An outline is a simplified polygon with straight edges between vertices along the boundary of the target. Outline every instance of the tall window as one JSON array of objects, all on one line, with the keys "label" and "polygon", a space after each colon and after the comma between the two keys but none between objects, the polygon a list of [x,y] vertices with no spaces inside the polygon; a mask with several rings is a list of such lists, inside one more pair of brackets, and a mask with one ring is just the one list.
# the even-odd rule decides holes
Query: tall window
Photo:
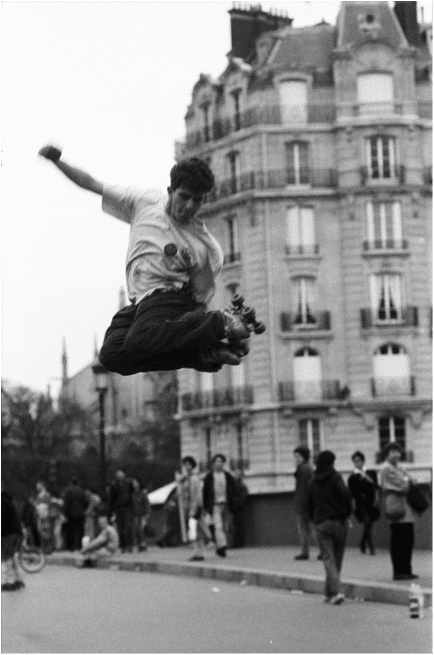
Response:
[{"label": "tall window", "polygon": [[238,227],[238,223],[236,217],[229,217],[226,219],[227,231],[227,240],[228,248],[227,257],[230,262],[238,261],[239,257],[239,246]]},{"label": "tall window", "polygon": [[384,73],[366,73],[358,76],[357,80],[358,98],[360,113],[366,114],[389,113],[393,112],[394,102],[393,77],[392,74]]},{"label": "tall window", "polygon": [[375,353],[373,365],[374,369],[374,383],[377,396],[384,395],[408,395],[411,391],[410,366],[410,359],[404,347],[394,343],[383,344]]},{"label": "tall window", "polygon": [[287,181],[289,185],[309,184],[308,152],[308,143],[302,142],[286,143],[287,171]]},{"label": "tall window", "polygon": [[299,421],[299,438],[300,444],[309,448],[311,453],[314,460],[322,449],[322,426],[319,419],[303,419]]},{"label": "tall window", "polygon": [[288,208],[287,213],[287,252],[290,254],[309,254],[316,252],[315,233],[315,220],[314,209],[310,207],[305,207],[293,206]]},{"label": "tall window", "polygon": [[307,123],[307,86],[305,81],[296,80],[282,81],[279,85],[279,89],[282,124],[295,123]]},{"label": "tall window", "polygon": [[205,463],[207,468],[211,467],[212,449],[212,431],[210,427],[206,427],[205,430],[205,437],[204,441],[205,451]]},{"label": "tall window", "polygon": [[401,275],[397,274],[386,273],[371,276],[371,294],[372,308],[376,322],[392,322],[401,320],[402,314]]},{"label": "tall window", "polygon": [[314,278],[306,277],[301,277],[294,280],[293,307],[295,316],[294,320],[294,324],[299,325],[304,325],[315,324],[316,320],[314,316],[315,283]]},{"label": "tall window", "polygon": [[396,165],[396,159],[395,140],[390,137],[373,137],[367,140],[367,154],[368,174],[371,179],[389,179],[395,177]]},{"label": "tall window", "polygon": [[227,155],[229,167],[230,187],[230,191],[232,194],[237,193],[240,189],[240,157],[238,152],[232,152]]},{"label": "tall window", "polygon": [[234,130],[240,130],[242,126],[241,123],[241,110],[240,101],[241,89],[237,89],[233,91],[232,90],[231,95],[233,99],[234,107]]},{"label": "tall window", "polygon": [[376,249],[393,248],[402,247],[402,231],[401,206],[399,202],[373,202],[369,201],[366,206],[367,212],[367,229],[370,246]]},{"label": "tall window", "polygon": [[205,104],[201,106],[202,114],[202,123],[203,127],[204,141],[207,142],[211,140],[211,127],[210,112],[210,104]]},{"label": "tall window", "polygon": [[321,361],[317,352],[313,349],[306,347],[296,352],[294,356],[294,394],[296,400],[320,400],[322,395],[321,372]]},{"label": "tall window", "polygon": [[379,418],[378,423],[379,441],[380,451],[383,451],[386,446],[391,442],[397,442],[405,452],[406,448],[406,431],[405,418],[400,416],[391,416],[383,416]]}]

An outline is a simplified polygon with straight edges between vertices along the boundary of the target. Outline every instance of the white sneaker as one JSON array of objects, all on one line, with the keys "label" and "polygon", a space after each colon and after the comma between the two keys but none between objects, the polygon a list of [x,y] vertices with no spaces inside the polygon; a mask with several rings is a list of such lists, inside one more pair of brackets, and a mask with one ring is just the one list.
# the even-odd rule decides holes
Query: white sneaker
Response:
[{"label": "white sneaker", "polygon": [[333,596],[330,600],[330,604],[333,605],[339,605],[343,603],[345,599],[345,598],[344,594],[340,593],[336,594],[338,595]]}]

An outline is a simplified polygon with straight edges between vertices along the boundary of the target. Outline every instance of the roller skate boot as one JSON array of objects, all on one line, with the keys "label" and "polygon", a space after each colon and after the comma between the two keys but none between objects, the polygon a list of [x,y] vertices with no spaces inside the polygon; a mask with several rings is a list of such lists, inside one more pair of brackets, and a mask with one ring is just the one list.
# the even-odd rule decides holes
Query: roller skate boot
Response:
[{"label": "roller skate boot", "polygon": [[254,309],[250,307],[246,307],[244,304],[244,297],[238,294],[233,297],[231,304],[232,306],[230,312],[235,316],[239,317],[245,328],[249,331],[249,335],[252,331],[256,334],[261,334],[265,332],[266,328],[265,324],[261,321],[258,321],[256,317],[256,313]]}]

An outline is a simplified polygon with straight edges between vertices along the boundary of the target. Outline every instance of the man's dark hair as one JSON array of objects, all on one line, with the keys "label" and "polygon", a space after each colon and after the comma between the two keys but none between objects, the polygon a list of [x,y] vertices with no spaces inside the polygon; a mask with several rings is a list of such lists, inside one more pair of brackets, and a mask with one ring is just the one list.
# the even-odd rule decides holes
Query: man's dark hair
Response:
[{"label": "man's dark hair", "polygon": [[193,469],[194,468],[197,466],[197,463],[193,456],[185,456],[181,461],[182,464],[186,464],[190,463]]},{"label": "man's dark hair", "polygon": [[190,157],[179,161],[170,171],[171,190],[174,191],[181,186],[188,188],[192,193],[199,194],[206,194],[210,192],[214,186],[215,182],[215,177],[207,163],[202,159],[195,157]]},{"label": "man's dark hair", "polygon": [[360,458],[364,463],[365,461],[365,455],[360,451],[355,451],[351,458],[354,461],[355,458]]},{"label": "man's dark hair", "polygon": [[324,469],[331,468],[334,463],[336,458],[335,454],[331,451],[327,450],[320,452],[317,458],[316,466],[317,470],[320,469]]},{"label": "man's dark hair", "polygon": [[299,446],[293,450],[294,454],[298,454],[301,455],[306,462],[310,459],[310,450],[308,447],[304,446]]},{"label": "man's dark hair", "polygon": [[400,445],[396,442],[391,442],[386,445],[382,452],[383,459],[386,459],[390,452],[393,451],[398,451],[402,456],[403,450]]},{"label": "man's dark hair", "polygon": [[226,458],[223,454],[217,453],[219,454],[214,455],[211,461],[212,461],[213,464],[215,462],[217,458],[220,458],[224,464],[225,462],[226,464]]}]

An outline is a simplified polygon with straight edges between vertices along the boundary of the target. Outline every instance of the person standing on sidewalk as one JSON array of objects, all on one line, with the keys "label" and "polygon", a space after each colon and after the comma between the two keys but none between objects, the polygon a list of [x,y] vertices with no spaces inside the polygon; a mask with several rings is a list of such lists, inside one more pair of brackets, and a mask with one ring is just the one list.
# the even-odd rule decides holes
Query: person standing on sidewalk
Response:
[{"label": "person standing on sidewalk", "polygon": [[384,451],[385,462],[381,471],[380,480],[383,493],[386,517],[389,521],[390,529],[390,555],[392,563],[394,580],[411,580],[419,577],[412,572],[412,555],[414,543],[414,524],[416,520],[416,515],[406,500],[407,493],[412,480],[403,467],[399,465],[402,455],[402,449],[395,441],[387,445]]},{"label": "person standing on sidewalk", "polygon": [[351,515],[352,507],[351,495],[342,478],[334,468],[335,456],[333,452],[326,450],[319,453],[315,472],[309,487],[309,514],[314,523],[318,542],[320,548],[326,576],[325,585],[325,602],[335,605],[341,604],[344,600],[344,595],[340,590],[340,575],[346,544],[348,528],[348,519]]},{"label": "person standing on sidewalk", "polygon": [[18,513],[11,495],[2,488],[1,495],[1,566],[2,580],[1,591],[15,591],[25,586],[20,574],[16,558],[16,554],[20,549],[22,538],[22,529]]},{"label": "person standing on sidewalk", "polygon": [[84,489],[79,486],[77,478],[73,477],[70,484],[65,490],[63,496],[63,511],[66,521],[65,531],[66,533],[66,548],[70,551],[80,551],[82,540],[84,535],[85,515],[88,504],[88,499]]},{"label": "person standing on sidewalk", "polygon": [[146,551],[147,547],[145,533],[145,528],[149,519],[150,511],[150,506],[146,490],[139,482],[137,479],[133,479],[132,482],[134,488],[133,497],[134,521],[134,539],[138,552]]},{"label": "person standing on sidewalk", "polygon": [[239,469],[234,471],[234,488],[233,511],[233,519],[232,523],[233,527],[233,533],[232,548],[242,548],[244,545],[244,510],[247,502],[249,491],[243,479],[243,471]]},{"label": "person standing on sidewalk", "polygon": [[375,550],[372,536],[373,522],[379,518],[379,510],[376,504],[378,485],[377,474],[375,470],[369,470],[365,468],[365,457],[362,452],[356,451],[352,457],[354,468],[348,479],[348,486],[354,500],[354,514],[358,522],[363,525],[363,529],[360,544],[360,550],[364,555],[367,547],[371,555],[375,555]]},{"label": "person standing on sidewalk", "polygon": [[[190,561],[203,561],[205,548],[205,527],[203,521],[203,508],[201,486],[201,482],[198,476],[194,471],[197,465],[196,460],[191,456],[186,456],[181,460],[182,468],[182,472],[178,479],[180,493],[181,497],[180,500],[184,518],[184,523],[189,534],[194,550],[193,554],[190,558]],[[192,526],[195,526],[194,534],[192,534]]]},{"label": "person standing on sidewalk", "polygon": [[310,458],[310,449],[304,446],[300,446],[294,449],[294,456],[296,467],[295,475],[296,484],[294,498],[294,509],[296,516],[297,528],[302,552],[294,557],[295,560],[309,560],[309,539],[312,532],[312,523],[309,514],[309,485],[313,477],[313,470],[309,462]]},{"label": "person standing on sidewalk", "polygon": [[204,479],[203,496],[204,506],[209,515],[212,517],[215,531],[216,551],[217,555],[221,557],[226,557],[229,514],[233,512],[234,504],[234,479],[232,475],[223,469],[226,462],[226,457],[222,454],[217,454],[212,458],[213,471],[209,472]]},{"label": "person standing on sidewalk", "polygon": [[132,480],[127,478],[123,469],[117,469],[115,476],[115,480],[110,487],[109,499],[110,511],[110,516],[115,515],[117,530],[119,537],[119,544],[122,552],[132,552],[134,537],[134,519],[133,498],[134,490]]}]

